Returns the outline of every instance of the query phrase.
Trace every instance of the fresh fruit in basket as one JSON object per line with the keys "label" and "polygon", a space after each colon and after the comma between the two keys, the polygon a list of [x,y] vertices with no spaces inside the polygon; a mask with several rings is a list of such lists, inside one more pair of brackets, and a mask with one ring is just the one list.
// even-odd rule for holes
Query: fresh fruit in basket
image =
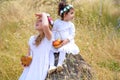
{"label": "fresh fruit in basket", "polygon": [[32,60],[32,56],[22,56],[21,58],[21,62],[23,66],[29,66],[31,64]]}
{"label": "fresh fruit in basket", "polygon": [[62,42],[62,40],[58,39],[54,41],[53,40],[53,45],[55,48],[59,48],[59,47]]}

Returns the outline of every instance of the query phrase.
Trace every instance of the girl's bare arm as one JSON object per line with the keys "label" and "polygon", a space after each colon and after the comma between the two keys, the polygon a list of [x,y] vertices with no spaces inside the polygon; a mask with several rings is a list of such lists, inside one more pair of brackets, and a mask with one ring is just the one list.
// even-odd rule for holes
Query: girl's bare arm
{"label": "girl's bare arm", "polygon": [[52,34],[52,33],[49,27],[50,26],[48,21],[47,14],[46,13],[42,13],[42,24],[43,30],[47,39],[50,40],[51,40]]}
{"label": "girl's bare arm", "polygon": [[30,56],[30,46],[28,46],[28,51],[27,56]]}

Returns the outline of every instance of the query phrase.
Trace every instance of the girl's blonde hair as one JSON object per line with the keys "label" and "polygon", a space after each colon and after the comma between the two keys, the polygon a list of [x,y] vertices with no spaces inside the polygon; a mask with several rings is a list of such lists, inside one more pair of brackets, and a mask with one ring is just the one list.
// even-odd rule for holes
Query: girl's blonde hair
{"label": "girl's blonde hair", "polygon": [[[36,37],[35,41],[35,45],[37,46],[41,43],[42,39],[46,36],[45,35],[43,31]],[[49,27],[50,31],[52,28],[53,24],[51,24],[50,20],[49,23],[50,24]]]}
{"label": "girl's blonde hair", "polygon": [[40,44],[42,40],[45,36],[44,32],[42,32],[36,37],[35,41],[35,45],[38,46]]}

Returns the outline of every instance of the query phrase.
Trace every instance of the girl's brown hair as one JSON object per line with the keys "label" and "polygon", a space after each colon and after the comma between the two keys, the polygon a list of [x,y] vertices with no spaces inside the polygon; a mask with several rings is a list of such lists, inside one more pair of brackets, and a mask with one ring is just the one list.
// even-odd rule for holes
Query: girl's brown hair
{"label": "girl's brown hair", "polygon": [[67,14],[70,10],[71,9],[73,9],[73,7],[72,7],[66,11],[67,12],[61,13],[63,14],[60,13],[61,11],[62,10],[67,6],[69,5],[65,2],[67,1],[61,1],[58,6],[58,14],[63,20],[64,16],[64,13]]}

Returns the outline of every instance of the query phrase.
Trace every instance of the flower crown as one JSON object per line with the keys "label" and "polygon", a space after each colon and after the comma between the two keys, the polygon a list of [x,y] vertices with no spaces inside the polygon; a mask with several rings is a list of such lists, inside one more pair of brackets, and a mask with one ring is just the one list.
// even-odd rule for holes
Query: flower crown
{"label": "flower crown", "polygon": [[61,15],[65,12],[69,10],[71,8],[73,8],[73,5],[67,5],[65,8],[60,11],[60,15]]}

